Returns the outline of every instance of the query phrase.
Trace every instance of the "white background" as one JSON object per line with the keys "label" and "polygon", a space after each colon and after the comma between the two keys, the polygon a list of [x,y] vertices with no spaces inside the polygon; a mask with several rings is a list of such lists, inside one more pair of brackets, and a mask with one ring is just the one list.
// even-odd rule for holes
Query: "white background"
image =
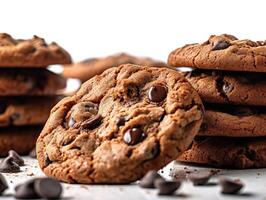
{"label": "white background", "polygon": [[266,2],[262,0],[243,1],[237,0],[225,0],[221,1],[209,0],[186,0],[182,1],[176,0],[163,0],[159,1],[153,0],[135,0],[131,1],[125,0],[97,0],[93,1],[85,0],[47,0],[43,1],[33,0],[7,0],[0,3],[0,32],[6,32],[21,38],[28,38],[35,34],[44,37],[49,41],[55,41],[64,47],[72,54],[73,60],[78,61],[87,57],[102,56],[122,51],[125,51],[136,55],[149,56],[160,59],[166,60],[169,53],[174,49],[187,43],[201,42],[206,40],[210,34],[230,33],[235,35],[240,38],[250,38],[256,40],[262,40],[266,39],[266,28],[265,24],[266,18]]}

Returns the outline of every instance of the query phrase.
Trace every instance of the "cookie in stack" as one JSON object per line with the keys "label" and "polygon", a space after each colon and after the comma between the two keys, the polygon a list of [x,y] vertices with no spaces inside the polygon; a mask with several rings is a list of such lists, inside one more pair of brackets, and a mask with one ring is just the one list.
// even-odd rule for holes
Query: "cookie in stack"
{"label": "cookie in stack", "polygon": [[137,57],[124,53],[121,53],[113,55],[103,58],[90,58],[80,62],[72,64],[72,65],[66,67],[63,72],[63,76],[67,78],[75,78],[79,79],[83,82],[87,81],[88,80],[94,76],[100,74],[107,69],[113,67],[128,63],[133,64],[143,65],[150,66],[166,66],[166,63],[160,62],[162,61],[157,61],[147,57]]}
{"label": "cookie in stack", "polygon": [[231,35],[224,34],[217,36],[213,35],[205,42],[201,44],[191,44],[177,49],[170,54],[168,60],[168,64],[174,67],[191,67],[195,69],[190,72],[184,72],[186,77],[202,98],[206,111],[201,129],[190,148],[178,158],[178,161],[210,165],[219,167],[238,168],[242,169],[247,168],[253,168],[266,167],[266,128],[265,130],[266,115],[266,43],[260,41],[256,42],[249,40],[240,40]]}
{"label": "cookie in stack", "polygon": [[36,36],[28,40],[15,39],[11,36],[4,33],[0,33],[0,156],[5,156],[10,149],[13,149],[19,153],[24,154],[31,150],[35,145],[36,139],[48,117],[51,109],[61,98],[57,91],[64,89],[66,85],[66,80],[62,77],[46,69],[47,66],[53,64],[66,64],[71,62],[70,55],[63,49],[55,43],[47,44],[43,39]]}

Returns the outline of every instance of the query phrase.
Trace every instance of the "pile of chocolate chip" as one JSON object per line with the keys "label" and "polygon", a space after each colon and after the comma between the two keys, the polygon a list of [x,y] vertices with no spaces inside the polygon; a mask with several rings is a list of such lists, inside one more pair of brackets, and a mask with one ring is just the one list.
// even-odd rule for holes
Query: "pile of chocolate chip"
{"label": "pile of chocolate chip", "polygon": [[[149,171],[139,182],[139,186],[143,188],[154,188],[158,189],[158,195],[174,195],[178,190],[180,187],[184,179],[174,180],[169,181],[164,179],[164,178],[155,171]],[[235,180],[234,180],[227,178],[222,178],[219,180],[219,184],[221,187],[221,193],[224,194],[229,194],[231,195],[238,194],[243,187],[244,185],[239,179]],[[188,180],[192,182],[194,186],[207,186],[212,174],[203,175],[199,174],[188,175]]]}
{"label": "pile of chocolate chip", "polygon": [[24,166],[24,161],[21,157],[17,152],[13,150],[9,150],[8,155],[0,164],[0,172],[5,173],[13,173],[20,172],[20,166]]}
{"label": "pile of chocolate chip", "polygon": [[[49,178],[44,177],[46,178],[37,178],[31,179],[23,183],[16,186],[15,188],[15,192],[14,197],[18,199],[38,199],[42,198],[47,199],[59,199],[62,193],[62,187],[60,183],[56,180]],[[7,157],[0,162],[0,172],[4,173],[16,173],[21,171],[19,166],[23,166],[25,165],[24,161],[20,155],[15,151],[14,150],[10,150]],[[3,193],[7,188],[8,190],[8,185],[3,175],[0,173],[0,194],[4,194]]]}

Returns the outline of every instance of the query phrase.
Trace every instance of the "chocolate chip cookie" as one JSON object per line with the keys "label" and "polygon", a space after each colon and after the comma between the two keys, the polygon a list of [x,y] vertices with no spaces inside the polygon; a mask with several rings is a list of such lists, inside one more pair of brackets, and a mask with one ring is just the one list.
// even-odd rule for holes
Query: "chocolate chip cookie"
{"label": "chocolate chip cookie", "polygon": [[44,39],[35,36],[31,39],[25,40],[19,39],[15,39],[11,36],[5,33],[0,33],[0,67],[41,67],[45,67],[52,64],[67,64],[71,63],[71,58],[67,51],[66,51],[61,47],[54,42],[47,44]]}
{"label": "chocolate chip cookie", "polygon": [[199,68],[204,69],[214,69],[236,71],[266,72],[266,43],[262,41],[255,42],[250,40],[239,40],[234,36],[226,34],[221,35],[212,35],[206,42],[199,44],[189,44],[175,50],[170,54],[168,60],[168,64],[175,67],[184,66]]}
{"label": "chocolate chip cookie", "polygon": [[242,105],[259,105],[263,106],[266,105],[266,73],[238,72],[217,71],[209,70],[202,70],[196,69],[190,72],[184,72],[186,77],[199,94],[204,102],[215,103],[237,104]]}
{"label": "chocolate chip cookie", "polygon": [[180,161],[192,163],[203,164],[218,167],[222,167],[242,169],[251,168],[257,168],[266,167],[266,137],[254,138],[237,138],[215,137],[197,137],[194,141],[192,147],[180,156],[177,160]]}
{"label": "chocolate chip cookie", "polygon": [[9,127],[4,129],[0,129],[0,157],[5,156],[7,155],[9,150],[12,149],[16,151],[17,153],[22,154],[26,154],[31,151],[34,147],[38,136],[41,131],[42,127],[43,126],[24,126],[22,127]]}
{"label": "chocolate chip cookie", "polygon": [[0,127],[6,127],[14,125],[14,126],[31,125],[40,125],[45,124],[45,123],[49,116],[50,112],[50,111],[55,104],[63,97],[60,96],[56,96],[52,97],[18,97],[12,98],[14,97],[8,97],[0,98]]}
{"label": "chocolate chip cookie", "polygon": [[45,69],[17,69],[14,68],[10,69],[1,69],[0,78],[0,96],[13,96],[28,95],[26,96],[32,95],[36,96],[53,95],[57,94],[61,90],[65,88],[66,84],[66,79],[57,74]]}
{"label": "chocolate chip cookie", "polygon": [[179,72],[165,68],[155,68],[128,64],[106,70],[103,74],[94,77],[83,84],[81,88],[74,96],[65,98],[52,109],[51,114],[37,142],[37,155],[41,169],[47,175],[66,182],[75,183],[128,183],[139,179],[150,170],[158,170],[173,160],[187,148],[197,133],[201,124],[203,115],[203,109],[201,101],[197,93]]}
{"label": "chocolate chip cookie", "polygon": [[206,111],[204,117],[202,125],[198,135],[205,136],[215,136],[238,137],[253,137],[266,136],[266,126],[265,128],[266,120],[266,107],[244,106],[227,105],[219,104],[205,104]]}
{"label": "chocolate chip cookie", "polygon": [[117,54],[103,58],[95,58],[87,59],[78,63],[71,65],[68,67],[64,68],[63,75],[64,76],[68,78],[76,78],[82,80],[82,82],[86,81],[92,77],[96,75],[100,74],[105,70],[112,67],[118,66],[122,64],[128,64],[126,63],[134,64],[152,66],[158,66],[162,67],[167,65],[165,63],[148,58],[137,57],[124,53],[120,53],[122,54]]}

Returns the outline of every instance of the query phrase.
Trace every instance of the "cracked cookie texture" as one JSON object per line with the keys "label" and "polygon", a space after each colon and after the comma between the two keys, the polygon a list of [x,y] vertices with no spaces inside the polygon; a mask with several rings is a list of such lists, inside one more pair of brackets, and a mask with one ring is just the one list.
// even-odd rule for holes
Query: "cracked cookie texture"
{"label": "cracked cookie texture", "polygon": [[192,146],[184,153],[178,157],[178,161],[194,163],[201,164],[206,164],[210,166],[219,167],[223,167],[240,169],[253,168],[259,168],[266,167],[266,137],[258,138],[241,138],[205,137],[197,137],[193,142]]}
{"label": "cracked cookie texture", "polygon": [[214,69],[236,71],[266,72],[266,45],[265,41],[252,41],[247,39],[243,40],[239,40],[234,36],[227,34],[223,34],[221,35],[211,35],[207,41],[203,43],[189,44],[175,50],[169,55],[168,59],[168,63],[170,66],[177,67],[187,66],[196,68],[205,69]]}
{"label": "cracked cookie texture", "polygon": [[138,180],[150,170],[158,170],[173,160],[188,148],[199,129],[203,118],[203,106],[198,94],[179,72],[165,68],[154,68],[128,64],[109,69],[100,75],[94,77],[83,84],[81,88],[74,96],[65,98],[54,107],[46,124],[37,141],[37,155],[40,166],[46,175],[69,183],[128,183]]}
{"label": "cracked cookie texture", "polygon": [[0,67],[21,67],[40,68],[40,67],[44,68],[49,65],[56,64],[71,64],[71,58],[68,52],[64,50],[64,49],[54,42],[48,45],[44,39],[37,36],[33,36],[33,38],[26,40],[18,39],[14,39],[11,35],[4,33],[0,33]]}
{"label": "cracked cookie texture", "polygon": [[251,72],[247,73],[243,72],[230,72],[226,71],[206,70],[195,69],[190,72],[183,72],[187,79],[189,81],[199,94],[204,102],[213,103],[248,105],[262,106],[266,105],[266,74],[262,73]]}
{"label": "cracked cookie texture", "polygon": [[221,104],[211,104],[205,103],[205,109],[206,109],[202,125],[198,135],[203,136],[215,136],[238,137],[257,137],[266,136],[266,131],[265,127],[266,121],[266,107],[246,106],[225,105]]}

